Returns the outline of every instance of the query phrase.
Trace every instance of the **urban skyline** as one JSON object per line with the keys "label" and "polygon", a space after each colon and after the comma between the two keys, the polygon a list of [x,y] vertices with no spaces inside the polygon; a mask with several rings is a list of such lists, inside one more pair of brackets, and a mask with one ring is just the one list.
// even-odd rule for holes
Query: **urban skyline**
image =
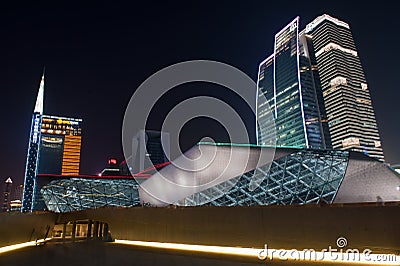
{"label": "urban skyline", "polygon": [[[121,169],[117,169],[118,173],[93,175],[78,175],[80,149],[67,149],[66,137],[81,137],[80,120],[43,115],[44,100],[44,74],[40,83],[38,95],[32,117],[31,130],[21,212],[43,211],[66,212],[105,207],[162,206],[169,204],[187,206],[252,206],[309,204],[356,203],[365,203],[379,201],[391,202],[398,200],[398,175],[385,164],[365,155],[360,151],[351,152],[306,146],[306,142],[294,145],[279,147],[264,145],[200,142],[184,154],[188,158],[200,156],[181,169],[174,164],[182,158],[167,163],[166,154],[161,145],[161,138],[166,139],[169,146],[169,134],[152,131],[140,131],[132,140],[131,144],[134,150],[139,151],[132,158],[138,174],[133,181],[132,176],[121,174]],[[4,194],[4,209],[8,210],[11,184],[10,178]],[[282,51],[294,54],[298,58],[291,48],[283,42]],[[152,165],[159,171],[152,174],[142,175],[143,171],[152,171]],[[290,29],[298,23],[298,18],[282,30]],[[72,164],[64,169],[66,159],[72,159]],[[248,166],[241,172],[239,162],[243,162]],[[291,61],[286,60],[283,69],[291,67]],[[109,168],[117,163],[115,159],[109,159]],[[196,187],[189,187],[190,180],[196,180]],[[198,167],[211,158],[210,163],[205,167]],[[299,68],[293,67],[295,76],[299,75]],[[300,94],[301,90],[297,89],[289,95]],[[299,112],[293,121],[301,121]],[[260,181],[254,189],[250,189],[253,183]],[[294,43],[286,35],[282,39]],[[222,181],[218,176],[222,166]],[[371,187],[359,185],[364,182],[368,183]],[[245,151],[246,146],[250,148],[248,156]],[[219,150],[214,155],[213,147]],[[148,157],[153,161],[142,161]],[[271,165],[267,158],[274,160]],[[158,169],[156,165],[166,166]],[[249,156],[247,163],[245,157]]]}
{"label": "urban skyline", "polygon": [[[374,158],[384,161],[380,137],[368,86],[353,38],[349,24],[327,14],[323,14],[307,24],[304,29],[299,29],[299,16],[275,35],[274,53],[260,64],[257,84],[258,84],[257,98],[266,97],[268,106],[262,101],[257,103],[257,126],[264,123],[271,108],[275,122],[277,134],[276,146],[297,146],[309,148],[351,150],[363,152]],[[266,145],[265,136],[270,134],[270,129],[262,133],[258,128],[258,143]]]}
{"label": "urban skyline", "polygon": [[[60,73],[53,76],[51,75],[60,71],[55,71],[51,64],[46,64],[48,71],[48,76],[50,87],[48,90],[48,93],[50,98],[49,105],[50,113],[58,113],[69,116],[81,116],[80,114],[81,112],[88,124],[85,123],[85,128],[87,125],[88,129],[87,135],[83,136],[84,141],[86,137],[89,144],[85,144],[83,146],[92,147],[88,149],[84,147],[82,149],[87,155],[83,154],[82,159],[85,165],[83,171],[85,173],[92,174],[101,169],[105,162],[107,158],[115,156],[121,158],[121,156],[118,152],[120,144],[118,137],[120,133],[120,127],[116,126],[111,126],[110,132],[115,132],[108,135],[104,130],[104,134],[98,134],[105,138],[104,142],[98,141],[99,139],[91,137],[94,133],[92,124],[96,123],[100,124],[100,121],[113,119],[116,121],[114,125],[117,125],[120,118],[116,114],[120,112],[114,112],[113,108],[114,109],[118,109],[123,108],[121,103],[131,95],[132,90],[125,90],[122,94],[115,98],[115,94],[119,94],[114,90],[107,91],[107,89],[99,91],[101,95],[110,95],[109,102],[107,102],[106,98],[103,98],[103,101],[98,101],[94,100],[95,103],[100,105],[109,106],[113,110],[109,112],[113,114],[113,115],[109,117],[108,114],[102,113],[99,114],[105,115],[104,118],[98,118],[102,115],[97,116],[93,116],[93,113],[89,116],[95,118],[92,119],[85,117],[90,111],[82,109],[81,104],[77,104],[77,108],[72,115],[71,110],[67,110],[67,106],[63,103],[64,99],[69,99],[70,102],[72,98],[68,98],[69,91],[61,81],[60,86],[58,81],[56,83],[57,76],[59,77]],[[273,34],[268,36],[264,35],[262,36],[263,42],[262,54],[257,56],[257,58],[250,61],[252,65],[250,68],[250,62],[243,65],[239,64],[238,66],[249,70],[246,71],[249,75],[253,77],[257,75],[257,66],[260,62],[263,57],[268,54],[268,49],[270,49],[270,43],[268,40],[272,39]],[[32,77],[31,83],[35,85],[29,87],[24,85],[24,91],[29,92],[25,95],[33,95],[37,87],[37,73],[26,73],[26,76]],[[18,182],[21,178],[21,174],[16,173],[14,172],[18,172],[15,161],[9,163],[14,166],[9,170],[3,174],[4,178],[11,176],[14,181]],[[93,159],[96,162],[92,162],[84,161],[93,154],[93,150],[98,150],[96,149],[108,150],[109,154],[103,153],[104,160],[99,159],[98,155],[95,155]],[[369,69],[368,64],[365,70],[367,73],[367,79],[373,79],[373,81],[368,82],[375,85],[370,85],[372,95],[378,91],[373,87],[380,87],[376,85],[379,80],[374,80],[373,76],[368,74]],[[90,95],[88,99],[87,91],[83,91],[86,96],[82,96],[82,100],[80,101],[78,96],[71,86],[71,94],[76,96],[76,101],[83,103],[87,103],[90,99]],[[21,150],[21,146],[25,152],[19,152],[19,160],[23,159],[22,160],[22,168],[24,164],[27,144],[28,143],[20,144],[17,150]],[[325,13],[325,10],[322,10],[317,13],[314,12],[313,15],[308,15],[308,19],[302,19],[303,22],[308,22],[315,17],[320,14]],[[333,16],[348,21],[352,19],[343,15],[332,12],[327,12]],[[278,18],[271,27],[276,32],[283,24],[279,22]],[[385,159],[392,163],[396,163],[397,157],[394,155],[390,155]],[[377,108],[378,123],[379,127],[385,127],[384,123],[380,122],[379,116],[384,117],[381,113],[383,112],[379,113],[379,108]],[[361,61],[366,60],[367,56],[363,56],[363,48],[358,48],[360,55]],[[77,79],[80,75],[80,78],[84,77],[83,73],[75,77],[71,76],[76,86],[79,83]],[[26,106],[32,106],[31,97],[27,97]],[[385,132],[389,131],[382,130],[383,145],[385,149]],[[294,16],[285,16],[281,20],[287,22],[288,19]],[[385,150],[385,156],[387,152],[392,154],[396,154],[396,151]],[[352,26],[353,31],[354,29],[353,23],[355,25],[357,30],[357,24],[352,21],[348,23]],[[372,96],[374,105],[375,103],[375,99],[381,100],[379,99],[381,98]],[[98,96],[94,96],[93,91],[91,92],[93,99],[98,99]],[[64,94],[66,98],[62,97],[58,97],[56,94]],[[22,122],[18,127],[26,127]],[[17,157],[14,155],[15,151],[11,151],[11,154],[13,154],[13,158]],[[24,134],[18,132],[18,136],[24,136]],[[25,108],[23,108],[25,117],[29,113],[25,113]],[[136,85],[128,85],[133,89]],[[65,89],[56,89],[59,86]],[[57,112],[58,107],[59,104],[60,110],[61,111]],[[360,41],[356,41],[357,45],[359,45]],[[99,143],[103,143],[99,146],[103,146],[98,148]],[[95,127],[96,129],[100,129],[102,127]],[[252,47],[248,43],[247,47]],[[298,12],[302,18],[301,12]],[[15,121],[11,122],[15,125]],[[363,37],[358,36],[359,39]],[[19,119],[17,121],[24,121]],[[37,64],[35,61],[32,65],[33,64]],[[57,90],[57,93],[53,92]],[[24,130],[18,130],[21,132]],[[361,46],[363,46],[361,41]],[[21,162],[18,163],[21,165]]]}
{"label": "urban skyline", "polygon": [[84,1],[44,1],[37,2],[5,2],[0,10],[0,28],[2,33],[0,75],[2,126],[0,133],[0,225],[0,264],[115,265],[135,264],[140,265],[191,265],[320,264],[344,265],[353,264],[400,265],[400,154],[398,142],[400,127],[395,118],[400,95],[397,85],[399,55],[394,48],[400,37],[395,20],[398,10],[394,3],[359,3],[340,0],[334,2],[314,1],[302,2],[289,0],[284,3],[263,1],[158,1],[154,2]]}
{"label": "urban skyline", "polygon": [[[290,168],[300,168],[299,161],[310,164],[305,170],[316,168],[314,171],[326,171],[326,166],[316,166],[323,163],[326,157],[338,155],[329,153],[332,148],[340,150],[352,150],[365,153],[372,157],[383,161],[382,149],[378,154],[376,142],[380,144],[379,135],[375,124],[377,138],[370,139],[357,133],[365,124],[365,120],[360,124],[349,118],[348,106],[355,108],[352,113],[359,112],[358,99],[360,92],[369,102],[362,101],[360,117],[369,111],[365,117],[367,121],[376,123],[368,89],[349,28],[349,24],[325,14],[318,17],[306,26],[305,30],[299,30],[299,17],[297,17],[275,35],[274,53],[260,64],[255,98],[257,127],[263,124],[272,125],[276,128],[268,128],[266,133],[256,128],[258,148],[271,146],[295,148],[299,154],[301,149],[315,149],[327,154],[322,155],[317,153],[311,156],[321,156],[321,161],[307,158],[296,159]],[[76,191],[86,191],[90,195],[101,195],[103,191],[109,191],[113,183],[117,188],[121,181],[113,180],[105,184],[104,176],[97,180],[81,182],[87,177],[79,176],[81,137],[81,120],[44,115],[45,76],[43,72],[33,112],[22,203],[22,212],[44,210],[51,205],[56,211],[86,208],[90,208],[92,202],[98,201],[92,196],[80,196],[79,200],[75,197]],[[272,189],[269,179],[277,175],[277,169],[272,170],[263,189],[242,204],[269,204],[273,202],[284,204],[315,202],[332,203],[344,176],[344,170],[348,167],[344,165],[333,171],[341,172],[332,185],[335,189],[326,193],[324,184],[305,174],[305,183],[318,184],[314,189],[311,185],[300,189],[296,186],[288,190],[286,194],[271,195],[275,200],[260,199]],[[167,162],[166,152],[169,155],[169,133],[140,130],[129,145],[137,152],[126,159],[133,174]],[[155,182],[159,179],[156,172],[144,185],[159,192],[162,187],[162,194],[168,195],[169,190],[174,194],[175,187],[168,189],[169,185]],[[209,187],[197,196],[190,191],[188,197],[208,199],[217,197],[219,188]],[[134,205],[145,200],[154,201],[146,195],[141,200],[139,195],[125,199],[127,205]],[[276,144],[267,142],[263,135],[273,135],[272,130],[277,132]],[[338,153],[344,162],[358,156]],[[254,170],[262,173],[259,178],[263,179],[269,169],[268,163],[263,170]],[[109,189],[92,190],[96,182]],[[344,103],[346,112],[338,112],[338,104]],[[349,138],[359,140],[353,145],[345,145]],[[87,197],[89,204],[79,204],[75,202]],[[162,137],[165,141],[167,151],[163,151],[161,143]],[[294,176],[301,178],[304,170],[299,170]],[[275,123],[269,124],[264,118],[274,119]],[[72,198],[73,204],[65,200],[66,195]],[[107,200],[99,200],[98,205],[107,204]],[[339,92],[333,101],[329,95]],[[340,131],[335,137],[328,131]],[[331,140],[342,145],[333,147]],[[69,179],[75,183],[64,186]],[[240,204],[235,199],[229,204]],[[370,141],[375,149],[369,150]],[[217,172],[218,166],[208,174]],[[117,178],[125,182],[126,176]],[[274,116],[264,116],[271,111]],[[341,43],[343,31],[345,43]],[[281,187],[287,181],[283,177]],[[113,198],[112,193],[103,196]],[[193,150],[198,148],[190,148],[189,157]],[[299,189],[304,196],[297,195]],[[169,203],[183,199],[179,197]],[[349,71],[353,66],[356,71]],[[151,161],[144,161],[148,156]],[[260,101],[265,97],[267,102]],[[382,183],[387,184],[384,177]],[[250,194],[243,190],[244,195]],[[297,196],[303,199],[297,201]],[[396,187],[392,184],[388,187]]]}

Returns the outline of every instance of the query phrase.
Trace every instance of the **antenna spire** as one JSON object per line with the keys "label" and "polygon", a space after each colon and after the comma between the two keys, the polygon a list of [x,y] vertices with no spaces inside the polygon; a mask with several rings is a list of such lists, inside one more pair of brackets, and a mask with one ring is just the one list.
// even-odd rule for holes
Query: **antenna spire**
{"label": "antenna spire", "polygon": [[34,113],[38,113],[43,114],[44,95],[44,91],[45,75],[45,69],[44,67],[38,93],[34,110]]}

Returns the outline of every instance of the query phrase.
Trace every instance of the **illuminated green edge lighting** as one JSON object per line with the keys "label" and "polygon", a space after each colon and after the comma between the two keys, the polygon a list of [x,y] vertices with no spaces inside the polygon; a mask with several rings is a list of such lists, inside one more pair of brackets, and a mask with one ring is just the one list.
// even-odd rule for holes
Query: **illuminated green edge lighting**
{"label": "illuminated green edge lighting", "polygon": [[298,146],[270,146],[266,145],[248,144],[230,143],[209,142],[198,142],[197,145],[208,145],[219,146],[223,146],[242,147],[246,147],[265,148],[283,148],[300,149],[304,149],[304,147]]}

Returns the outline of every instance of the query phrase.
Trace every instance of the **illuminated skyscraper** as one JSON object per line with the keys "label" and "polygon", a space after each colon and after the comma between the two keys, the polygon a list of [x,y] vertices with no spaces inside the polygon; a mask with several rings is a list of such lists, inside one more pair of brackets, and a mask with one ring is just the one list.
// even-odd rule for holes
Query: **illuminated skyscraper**
{"label": "illuminated skyscraper", "polygon": [[318,17],[306,26],[304,34],[309,36],[312,41],[313,47],[310,51],[315,54],[329,125],[333,148],[346,150],[349,149],[366,153],[370,156],[382,160],[384,159],[379,133],[371,100],[369,89],[359,57],[356,48],[349,25],[346,23],[328,15],[323,15]]}
{"label": "illuminated skyscraper", "polygon": [[38,174],[71,175],[79,175],[81,140],[81,119],[43,115],[44,87],[44,74],[41,81],[34,111],[32,121],[27,159],[22,204],[21,211],[26,212],[36,210],[42,210],[46,208],[40,191],[41,185],[37,177]]}
{"label": "illuminated skyscraper", "polygon": [[42,118],[40,150],[39,173],[42,174],[79,175],[81,142],[81,124],[82,120],[80,119],[43,115]]}
{"label": "illuminated skyscraper", "polygon": [[[291,146],[324,149],[330,149],[331,145],[325,118],[324,109],[320,107],[322,98],[317,95],[320,90],[319,84],[316,79],[315,74],[311,66],[312,60],[307,52],[307,41],[304,37],[300,37],[298,29],[299,21],[298,17],[275,35],[274,53],[261,63],[259,67],[258,82],[257,124],[271,124],[264,120],[269,118],[265,103],[261,101],[262,95],[266,98],[275,119],[276,133],[276,146]],[[267,145],[268,132],[258,132],[258,144]]]}
{"label": "illuminated skyscraper", "polygon": [[[298,30],[299,21],[298,17],[278,33],[275,37],[274,53],[261,63],[259,67],[257,99],[260,99],[261,94],[265,96],[274,114],[276,128],[277,146],[294,146],[312,148],[352,150],[363,152],[372,157],[383,160],[383,153],[373,108],[368,87],[348,24],[327,15],[322,15],[309,24],[302,32]],[[266,123],[265,106],[260,100],[257,105],[257,124]],[[264,140],[266,134],[257,129],[258,143],[269,145]]]}

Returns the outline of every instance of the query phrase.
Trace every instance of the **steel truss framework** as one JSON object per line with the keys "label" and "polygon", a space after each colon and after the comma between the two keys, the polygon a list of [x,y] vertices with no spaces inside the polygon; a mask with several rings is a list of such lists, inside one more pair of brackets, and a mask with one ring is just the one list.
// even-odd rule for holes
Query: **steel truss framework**
{"label": "steel truss framework", "polygon": [[[332,203],[344,177],[348,163],[349,155],[348,151],[301,150],[272,162],[271,165],[261,167],[201,192],[195,194],[177,202],[178,205],[189,206],[201,205],[222,206],[239,206],[272,205],[305,204],[312,203]],[[251,181],[264,179],[261,183],[253,192],[249,189]],[[227,186],[232,187],[229,192],[221,196],[220,189]]]}
{"label": "steel truss framework", "polygon": [[133,179],[95,179],[72,178],[66,179],[54,180],[42,187],[41,192],[46,203],[48,210],[56,212],[66,212],[87,209],[91,209],[108,206],[127,207],[138,205],[139,204],[138,183]]}
{"label": "steel truss framework", "polygon": [[[213,206],[239,206],[272,205],[304,204],[315,203],[332,203],[334,199],[345,174],[349,158],[349,152],[343,151],[300,150],[272,162],[272,164],[261,167],[201,192],[192,195],[176,203],[177,205],[188,206],[208,205]],[[133,179],[94,179],[73,178],[67,179],[54,180],[42,187],[41,192],[49,210],[57,212],[67,212],[77,210],[98,208],[107,206],[128,207],[135,206],[140,204],[137,182]],[[263,180],[256,190],[250,191],[250,184],[255,180]],[[227,194],[221,194],[222,187],[232,187]]]}

